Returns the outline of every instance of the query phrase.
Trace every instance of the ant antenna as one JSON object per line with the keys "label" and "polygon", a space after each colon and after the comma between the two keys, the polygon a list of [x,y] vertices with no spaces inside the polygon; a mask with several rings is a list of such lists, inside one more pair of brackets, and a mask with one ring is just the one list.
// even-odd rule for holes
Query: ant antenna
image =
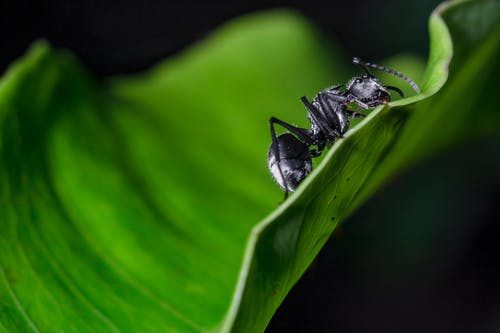
{"label": "ant antenna", "polygon": [[379,65],[367,62],[365,62],[360,59],[356,57],[354,57],[352,61],[353,63],[358,65],[366,69],[364,70],[368,72],[365,66],[368,67],[374,68],[391,74],[400,78],[404,80],[418,93],[420,93],[420,90],[417,84],[413,81],[401,73],[392,69]]}
{"label": "ant antenna", "polygon": [[360,60],[357,58],[353,58],[353,63],[358,65],[369,77],[372,77],[371,73],[369,71],[366,66],[363,65],[365,64],[358,63],[360,62],[356,63],[355,60],[356,59]]}

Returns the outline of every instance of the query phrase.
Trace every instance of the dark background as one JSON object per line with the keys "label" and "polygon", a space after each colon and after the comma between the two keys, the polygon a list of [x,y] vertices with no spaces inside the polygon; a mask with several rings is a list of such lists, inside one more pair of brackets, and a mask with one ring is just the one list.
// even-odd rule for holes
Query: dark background
{"label": "dark background", "polygon": [[[313,265],[287,298],[268,327],[269,332],[500,332],[500,269],[499,252],[500,227],[497,222],[500,208],[500,138],[471,138],[470,142],[397,176],[345,223],[327,244]],[[0,7],[0,72],[4,71],[8,64],[25,52],[32,41],[41,37],[48,39],[52,44],[72,50],[97,77],[138,71],[149,67],[161,59],[175,54],[187,46],[202,39],[219,25],[231,18],[254,11],[279,7],[292,7],[309,17],[330,40],[337,42],[350,54],[376,60],[398,53],[415,53],[426,57],[428,44],[427,31],[428,16],[439,1],[351,1],[322,3],[317,1],[297,2],[261,1],[196,4],[192,2],[140,1],[105,2],[97,1],[48,1],[35,2],[1,2]]]}
{"label": "dark background", "polygon": [[383,188],[335,232],[312,266],[291,292],[274,317],[266,332],[347,332],[351,333],[374,332],[458,332],[491,333],[500,332],[500,223],[500,137],[493,139],[473,140],[399,175]]}
{"label": "dark background", "polygon": [[[415,52],[425,55],[427,46],[427,23],[428,15],[438,2],[437,0],[405,1],[370,1],[366,0],[348,1],[269,1],[257,0],[245,2],[234,1],[197,3],[190,1],[175,2],[158,0],[126,1],[67,0],[15,1],[1,0],[0,5],[0,70],[4,70],[6,65],[23,53],[34,39],[42,37],[48,39],[53,45],[71,49],[97,75],[128,73],[143,69],[201,39],[222,23],[237,16],[255,11],[281,7],[294,8],[313,20],[328,37],[339,42],[351,53],[372,59],[378,59],[401,52]],[[411,16],[402,16],[401,13],[411,13]]]}

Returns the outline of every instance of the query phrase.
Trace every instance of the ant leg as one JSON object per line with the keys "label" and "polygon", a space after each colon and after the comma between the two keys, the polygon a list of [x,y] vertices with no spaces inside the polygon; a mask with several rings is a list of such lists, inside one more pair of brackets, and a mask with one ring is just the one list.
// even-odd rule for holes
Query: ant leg
{"label": "ant leg", "polygon": [[366,117],[367,116],[359,112],[361,110],[359,109],[357,110],[352,111],[350,110],[346,110],[346,113],[352,118],[361,118],[361,119]]}
{"label": "ant leg", "polygon": [[308,146],[312,145],[312,140],[308,132],[308,130],[301,128],[296,127],[278,119],[272,116],[269,121],[271,134],[273,151],[281,179],[282,179],[285,190],[285,195],[284,199],[286,200],[288,196],[289,190],[288,186],[285,181],[285,179],[280,163],[281,161],[280,156],[278,139],[274,128],[274,124],[277,124],[283,127],[299,138],[303,142]]}
{"label": "ant leg", "polygon": [[317,149],[311,149],[310,151],[311,157],[315,158],[320,156],[322,153],[325,147],[325,144],[322,144],[317,146]]}
{"label": "ant leg", "polygon": [[280,174],[280,176],[285,186],[285,195],[284,200],[286,200],[288,196],[288,187],[285,182],[285,178],[281,169],[280,163],[279,148],[276,133],[273,125],[274,123],[279,121],[277,118],[271,117],[269,122],[270,124],[270,128],[272,141],[272,145],[270,146],[274,147],[274,154],[277,162],[277,166]]}
{"label": "ant leg", "polygon": [[297,127],[287,123],[277,118],[273,117],[271,117],[269,121],[271,128],[271,133],[275,135],[273,124],[277,124],[281,126],[289,131],[293,134],[295,135],[303,142],[308,146],[313,144],[313,140],[309,132],[309,130],[302,128]]}
{"label": "ant leg", "polygon": [[372,108],[367,104],[354,97],[350,96],[348,98],[350,103],[351,102],[356,104],[360,107],[364,109],[368,109]]}
{"label": "ant leg", "polygon": [[337,91],[343,86],[341,85],[336,85],[331,87],[324,91],[335,94],[338,96]]}
{"label": "ant leg", "polygon": [[[330,122],[313,104],[309,102],[305,96],[301,97],[302,102],[308,110],[308,114],[310,117],[312,122],[319,128],[321,132],[325,133],[328,137],[334,137],[338,136],[330,126]],[[335,124],[336,126],[339,124]],[[320,94],[317,95],[320,96]]]}
{"label": "ant leg", "polygon": [[326,115],[328,119],[328,127],[333,129],[335,134],[339,137],[343,137],[343,135],[347,130],[349,126],[349,114],[347,108],[348,97],[341,95],[337,93],[329,93],[321,92],[317,95],[316,100],[322,110],[327,110]]}
{"label": "ant leg", "polygon": [[328,92],[321,92],[317,95],[326,95],[328,98],[330,100],[337,103],[343,104],[349,101],[350,100],[346,97],[342,95],[336,94],[338,93]]}

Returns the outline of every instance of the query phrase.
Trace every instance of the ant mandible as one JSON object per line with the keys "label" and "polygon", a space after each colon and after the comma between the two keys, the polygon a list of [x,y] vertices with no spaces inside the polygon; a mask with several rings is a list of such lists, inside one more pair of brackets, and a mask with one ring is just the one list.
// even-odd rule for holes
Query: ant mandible
{"label": "ant mandible", "polygon": [[[353,58],[352,62],[362,68],[365,74],[351,79],[345,87],[345,91],[341,90],[341,84],[326,89],[318,93],[311,102],[304,96],[300,98],[307,110],[307,116],[311,124],[311,129],[297,127],[271,116],[269,121],[272,141],[268,153],[268,166],[275,180],[285,192],[285,200],[289,192],[293,192],[312,170],[312,158],[320,156],[326,146],[330,145],[338,138],[342,138],[349,127],[351,117],[364,118],[361,113],[347,109],[349,103],[354,103],[362,109],[368,109],[390,102],[391,98],[388,90],[393,90],[403,97],[403,93],[399,88],[381,84],[376,77],[370,74],[368,67],[380,70],[396,76],[404,80],[419,94],[420,90],[416,83],[398,71],[379,65],[363,61],[358,58]],[[275,123],[285,128],[289,132],[277,136],[274,127]],[[313,145],[317,149],[311,149]]]}

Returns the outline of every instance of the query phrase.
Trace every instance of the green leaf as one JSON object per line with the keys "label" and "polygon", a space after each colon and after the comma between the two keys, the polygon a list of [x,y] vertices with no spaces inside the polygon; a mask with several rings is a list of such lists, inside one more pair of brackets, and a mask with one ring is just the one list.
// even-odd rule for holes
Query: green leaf
{"label": "green leaf", "polygon": [[[25,332],[34,331],[261,332],[290,289],[308,267],[337,224],[373,194],[392,174],[455,144],[495,132],[500,122],[493,99],[499,68],[497,56],[500,32],[497,1],[458,1],[441,5],[430,18],[431,54],[421,81],[422,93],[374,110],[332,147],[316,169],[287,201],[278,207],[282,194],[268,174],[265,161],[269,140],[268,120],[271,115],[306,126],[305,112],[297,98],[303,95],[311,96],[328,85],[347,81],[352,66],[339,50],[327,48],[311,26],[294,12],[277,11],[240,18],[219,29],[212,37],[142,75],[95,82],[70,54],[50,49],[45,43],[37,43],[25,57],[12,66],[0,83],[0,331]],[[419,60],[402,55],[386,62],[414,79],[422,71]],[[385,83],[391,79],[381,75]]]}
{"label": "green leaf", "polygon": [[[458,2],[444,3],[432,14],[429,24],[431,47],[427,68],[420,83],[423,94],[391,103],[385,107],[378,107],[356,127],[351,130],[331,148],[322,164],[310,175],[293,196],[265,220],[255,227],[247,251],[246,268],[240,276],[239,290],[241,298],[233,303],[235,321],[230,324],[235,332],[251,332],[262,331],[282,299],[300,277],[331,234],[336,225],[343,220],[372,194],[382,183],[399,170],[450,146],[478,136],[485,136],[497,130],[500,123],[500,114],[496,112],[493,99],[499,67],[497,54],[500,40],[499,5],[494,1]],[[452,58],[452,40],[455,52],[447,84],[448,65]],[[477,36],[467,30],[477,26],[484,27]],[[458,19],[467,16],[466,24]],[[465,41],[464,34],[470,39]]]}

